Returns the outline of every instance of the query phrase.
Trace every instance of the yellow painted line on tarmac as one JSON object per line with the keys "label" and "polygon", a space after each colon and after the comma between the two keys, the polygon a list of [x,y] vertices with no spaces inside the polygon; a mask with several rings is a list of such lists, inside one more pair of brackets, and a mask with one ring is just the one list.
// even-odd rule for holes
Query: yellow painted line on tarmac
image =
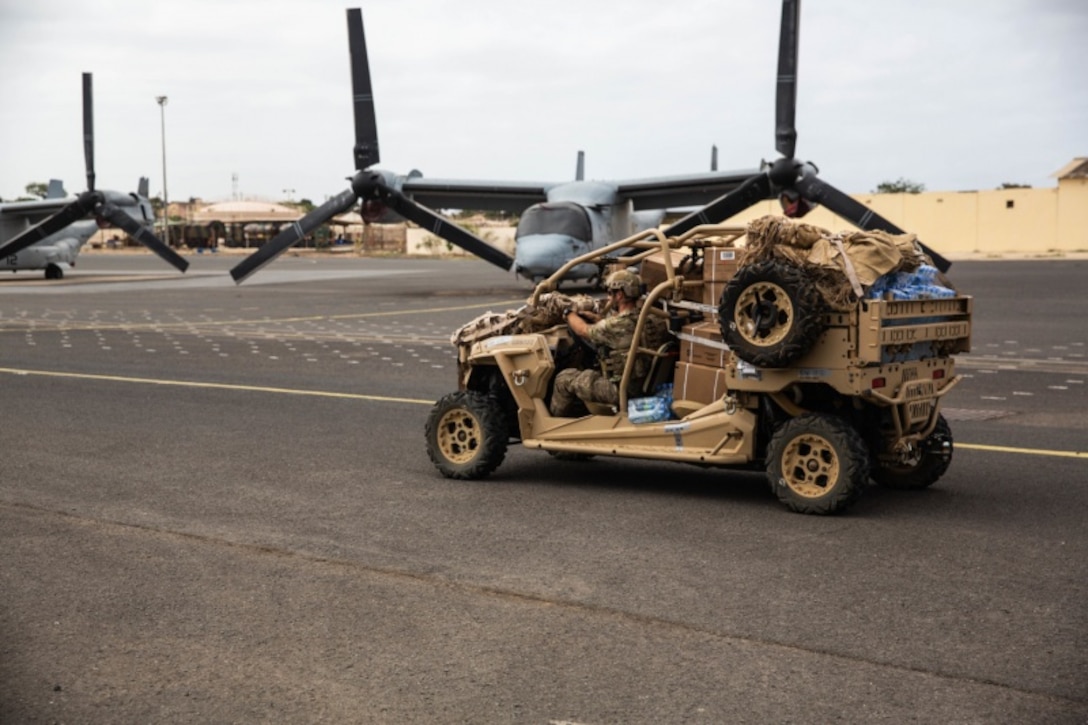
{"label": "yellow painted line on tarmac", "polygon": [[1088,459],[1088,452],[1034,449],[978,444],[971,444],[955,442],[954,447],[958,449],[967,449],[996,452],[1057,457],[1064,457]]}
{"label": "yellow painted line on tarmac", "polygon": [[[36,376],[181,387],[268,393],[291,395],[398,403],[418,405],[433,405],[433,400],[314,390],[175,380],[64,372],[8,368],[0,368],[0,373],[21,376]],[[1088,452],[1036,449],[955,442],[955,447],[961,449],[1028,455],[1088,459]]]}
{"label": "yellow painted line on tarmac", "polygon": [[0,372],[20,376],[35,376],[155,385],[166,386],[280,394],[332,398],[425,405],[432,405],[434,401],[430,400],[376,395],[258,386],[175,380],[49,371],[0,368]]}

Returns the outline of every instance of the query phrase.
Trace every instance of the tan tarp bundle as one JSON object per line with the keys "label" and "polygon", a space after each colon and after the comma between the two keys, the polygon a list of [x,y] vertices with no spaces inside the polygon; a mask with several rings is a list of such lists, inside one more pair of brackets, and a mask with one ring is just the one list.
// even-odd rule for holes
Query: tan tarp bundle
{"label": "tan tarp bundle", "polygon": [[854,231],[835,233],[812,225],[794,222],[783,217],[767,215],[751,222],[747,230],[747,251],[741,264],[745,265],[769,259],[783,260],[807,270],[814,280],[817,288],[829,306],[836,310],[850,310],[863,292],[862,288],[871,286],[879,277],[889,272],[912,271],[924,263],[932,263],[919,247],[915,233],[896,235],[881,231]]}

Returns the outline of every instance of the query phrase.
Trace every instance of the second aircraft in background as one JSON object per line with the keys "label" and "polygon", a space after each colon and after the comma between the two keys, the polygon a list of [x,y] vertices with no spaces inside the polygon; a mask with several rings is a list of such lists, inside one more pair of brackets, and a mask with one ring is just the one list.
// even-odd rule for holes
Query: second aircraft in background
{"label": "second aircraft in background", "polygon": [[137,194],[95,189],[93,110],[93,86],[91,73],[84,73],[82,77],[83,101],[83,131],[85,162],[87,173],[87,190],[74,197],[66,197],[60,181],[51,180],[46,199],[0,203],[0,269],[21,270],[44,270],[47,279],[60,279],[66,270],[73,265],[82,247],[100,226],[110,224],[123,230],[183,273],[189,263],[155,236],[151,229],[154,223],[154,215],[148,196],[148,180],[142,177]]}

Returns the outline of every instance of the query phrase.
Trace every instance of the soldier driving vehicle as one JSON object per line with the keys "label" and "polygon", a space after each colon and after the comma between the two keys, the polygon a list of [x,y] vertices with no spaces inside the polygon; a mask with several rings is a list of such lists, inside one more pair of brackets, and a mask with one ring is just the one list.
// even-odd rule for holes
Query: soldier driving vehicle
{"label": "soldier driving vehicle", "polygon": [[[611,273],[605,283],[610,311],[603,319],[591,311],[576,312],[569,308],[564,310],[563,319],[579,339],[596,346],[594,350],[600,368],[566,369],[557,374],[551,404],[552,415],[567,416],[580,409],[585,410],[584,402],[611,405],[618,403],[618,386],[638,319],[637,303],[641,295],[641,283],[637,275],[630,271],[622,270]],[[640,369],[631,378],[636,385],[646,373]]]}
{"label": "soldier driving vehicle", "polygon": [[[424,426],[428,455],[439,471],[448,478],[473,479],[489,475],[501,464],[510,443],[569,457],[610,456],[682,462],[708,467],[764,467],[772,492],[791,510],[825,515],[846,509],[871,481],[904,490],[929,487],[946,472],[952,457],[952,433],[940,410],[941,400],[958,382],[953,355],[969,351],[972,298],[957,293],[913,235],[868,230],[835,233],[780,217],[763,217],[744,228],[705,224],[675,237],[652,229],[572,260],[568,264],[596,264],[603,270],[638,268],[647,291],[636,312],[626,311],[633,323],[621,364],[594,369],[584,359],[579,329],[593,329],[575,310],[593,309],[593,302],[556,293],[565,268],[539,284],[523,308],[477,318],[452,335],[458,350],[458,389],[436,402]],[[588,371],[604,377],[615,392],[614,402],[581,399],[585,412],[567,408],[575,380]],[[638,277],[625,271],[608,277],[614,297],[628,301]]]}

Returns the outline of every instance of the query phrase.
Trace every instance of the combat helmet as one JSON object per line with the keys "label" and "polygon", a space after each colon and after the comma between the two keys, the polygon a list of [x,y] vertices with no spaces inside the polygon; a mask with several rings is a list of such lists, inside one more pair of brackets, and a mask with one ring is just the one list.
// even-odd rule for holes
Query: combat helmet
{"label": "combat helmet", "polygon": [[637,274],[628,270],[621,270],[610,273],[605,282],[605,289],[611,292],[618,289],[622,291],[626,297],[632,300],[638,299],[641,295],[641,281]]}

